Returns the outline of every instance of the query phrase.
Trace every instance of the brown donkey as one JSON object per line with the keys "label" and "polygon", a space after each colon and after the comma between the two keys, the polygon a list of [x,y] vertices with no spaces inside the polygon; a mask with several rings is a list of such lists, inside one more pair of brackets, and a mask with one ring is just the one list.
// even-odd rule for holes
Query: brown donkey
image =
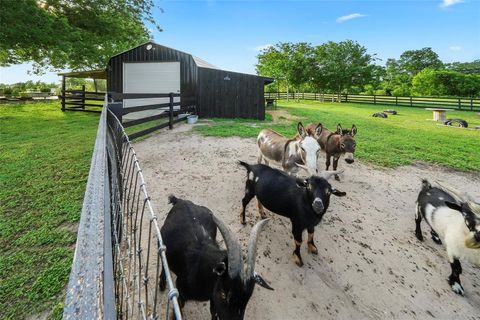
{"label": "brown donkey", "polygon": [[[320,131],[315,124],[310,124],[306,129],[308,134],[313,134],[317,140],[321,148],[326,154],[326,170],[328,170],[330,165],[330,158],[333,157],[333,170],[337,170],[338,162],[341,155],[345,155],[345,161],[349,164],[354,163],[354,155],[356,144],[354,137],[358,130],[354,124],[350,130],[344,129],[338,123],[336,132],[332,132],[323,126]],[[334,175],[336,180],[340,180],[338,175]]]}

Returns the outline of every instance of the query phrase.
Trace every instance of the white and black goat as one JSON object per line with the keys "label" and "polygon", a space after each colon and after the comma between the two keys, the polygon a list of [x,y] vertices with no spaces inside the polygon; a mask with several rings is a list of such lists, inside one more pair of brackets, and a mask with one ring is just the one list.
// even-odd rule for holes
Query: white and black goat
{"label": "white and black goat", "polygon": [[460,260],[466,260],[475,265],[480,265],[480,205],[459,194],[459,193],[441,186],[434,187],[426,180],[422,180],[422,188],[417,199],[416,218],[416,228],[415,233],[417,238],[423,242],[423,237],[420,224],[424,217],[431,228],[432,239],[438,244],[444,244],[447,252],[448,260],[451,266],[452,271],[448,281],[452,289],[455,293],[463,295],[464,291],[460,281],[460,275],[462,271]]}

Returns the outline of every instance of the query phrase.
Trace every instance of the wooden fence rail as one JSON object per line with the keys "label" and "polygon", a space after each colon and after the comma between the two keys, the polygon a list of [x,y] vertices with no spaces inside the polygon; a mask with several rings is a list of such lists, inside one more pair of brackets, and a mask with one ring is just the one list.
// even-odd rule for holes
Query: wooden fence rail
{"label": "wooden fence rail", "polygon": [[81,89],[66,90],[62,85],[61,97],[61,111],[74,111],[95,112],[100,113],[104,103],[105,97],[104,98],[105,92],[91,92],[85,90],[85,85],[83,85]]}
{"label": "wooden fence rail", "polygon": [[428,107],[438,107],[469,111],[480,111],[480,98],[453,97],[451,98],[425,97],[399,96],[367,95],[363,95],[343,94],[339,97],[335,94],[309,93],[295,93],[291,92],[287,94],[286,92],[265,92],[265,99],[293,99],[325,101],[355,103],[394,106],[402,106],[423,108]]}
{"label": "wooden fence rail", "polygon": [[[182,113],[191,112],[195,112],[194,108],[182,108],[180,102],[174,102],[174,98],[181,97],[179,93],[125,93],[108,92],[108,101],[115,102],[113,108],[121,108],[121,110],[117,113],[121,115],[120,120],[124,128],[151,122],[153,126],[133,133],[129,134],[129,138],[132,140],[166,127],[173,128],[173,124],[186,120],[186,118],[173,118]],[[123,99],[144,99],[147,98],[169,98],[169,103],[160,103],[148,105],[145,105],[123,108]],[[122,117],[125,115],[146,110],[161,110],[160,114],[146,116],[141,118],[129,120]],[[168,118],[168,121],[157,124],[152,122],[164,118]],[[173,107],[177,107],[181,106],[177,111]]]}

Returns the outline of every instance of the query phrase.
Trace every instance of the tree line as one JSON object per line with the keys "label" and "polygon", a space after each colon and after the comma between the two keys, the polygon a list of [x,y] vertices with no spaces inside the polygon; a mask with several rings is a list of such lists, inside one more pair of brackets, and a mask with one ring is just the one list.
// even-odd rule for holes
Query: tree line
{"label": "tree line", "polygon": [[438,54],[428,47],[416,50],[408,50],[402,53],[399,59],[388,58],[384,66],[377,64],[380,60],[373,54],[368,53],[365,47],[352,40],[337,42],[328,42],[315,46],[305,42],[280,42],[263,50],[257,57],[258,61],[256,66],[257,74],[274,78],[276,82],[268,87],[267,91],[288,91],[345,94],[368,94],[402,96],[453,96],[476,97],[480,96],[480,60],[465,62],[443,63],[439,58]]}
{"label": "tree line", "polygon": [[[59,96],[61,89],[61,85],[58,83],[48,83],[40,81],[35,81],[29,80],[25,82],[20,82],[12,84],[6,84],[0,83],[0,96],[10,96],[17,97],[24,96],[28,92],[50,92],[54,89],[53,91]],[[96,84],[92,79],[74,78],[66,78],[66,89],[80,89],[84,85],[86,91],[94,92],[95,91],[102,92],[106,92],[106,80],[100,79],[96,80]]]}

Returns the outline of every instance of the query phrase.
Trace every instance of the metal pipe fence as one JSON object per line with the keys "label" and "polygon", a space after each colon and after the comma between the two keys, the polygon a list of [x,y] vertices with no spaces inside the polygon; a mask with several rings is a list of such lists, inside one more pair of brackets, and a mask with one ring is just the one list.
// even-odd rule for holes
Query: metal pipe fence
{"label": "metal pipe fence", "polygon": [[[101,114],[80,221],[76,249],[65,300],[63,319],[158,319],[163,316],[166,320],[172,312],[176,319],[182,319],[177,299],[179,293],[174,286],[166,258],[165,247],[161,236],[156,214],[146,188],[146,183],[137,156],[121,123],[107,103]],[[166,294],[159,292],[161,267],[165,271],[167,288]]]}

